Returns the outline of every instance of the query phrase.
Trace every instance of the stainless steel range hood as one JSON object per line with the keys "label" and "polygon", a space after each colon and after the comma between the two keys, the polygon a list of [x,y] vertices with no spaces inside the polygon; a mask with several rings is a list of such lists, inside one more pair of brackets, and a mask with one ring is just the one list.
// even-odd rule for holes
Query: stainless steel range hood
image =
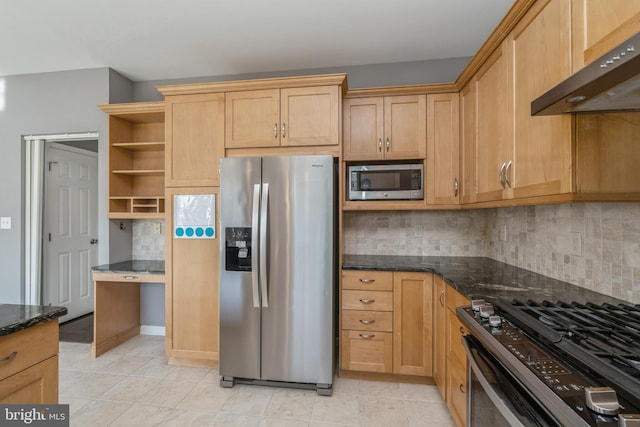
{"label": "stainless steel range hood", "polygon": [[640,110],[640,32],[608,53],[604,55],[536,99],[531,104],[531,115],[553,115],[567,113],[598,112]]}

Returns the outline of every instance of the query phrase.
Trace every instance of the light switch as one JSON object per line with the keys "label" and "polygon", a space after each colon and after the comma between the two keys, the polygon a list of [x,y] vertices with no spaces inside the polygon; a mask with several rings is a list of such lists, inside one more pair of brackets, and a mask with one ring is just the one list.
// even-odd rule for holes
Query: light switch
{"label": "light switch", "polygon": [[11,229],[11,217],[1,217],[0,220],[0,229]]}

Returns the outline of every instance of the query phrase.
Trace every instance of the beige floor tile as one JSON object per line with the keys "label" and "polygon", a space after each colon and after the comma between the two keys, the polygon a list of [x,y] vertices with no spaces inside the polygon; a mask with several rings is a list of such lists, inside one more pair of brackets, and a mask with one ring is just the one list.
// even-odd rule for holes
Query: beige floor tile
{"label": "beige floor tile", "polygon": [[138,335],[123,343],[108,352],[120,354],[136,355],[140,356],[161,357],[165,357],[165,337],[161,336],[143,335]]}
{"label": "beige floor tile", "polygon": [[70,417],[70,426],[73,427],[88,427],[86,426],[97,427],[108,426],[132,405],[128,403],[104,401],[97,400],[80,409],[74,416]]}
{"label": "beige floor tile", "polygon": [[157,386],[141,397],[139,402],[157,406],[174,408],[193,390],[197,383],[189,382],[165,382],[164,380],[157,385]]}
{"label": "beige floor tile", "polygon": [[352,395],[347,395],[334,392],[334,395],[330,397],[323,397],[319,396],[316,400],[313,409],[311,417],[311,421],[315,422],[334,423],[340,423],[350,425],[358,425],[359,421],[359,405],[358,396]]}
{"label": "beige floor tile", "polygon": [[333,393],[337,393],[353,395],[357,395],[360,393],[359,388],[359,380],[335,377],[333,384]]}
{"label": "beige floor tile", "polygon": [[255,415],[261,416],[265,414],[266,409],[274,392],[273,388],[256,386],[237,385],[233,388],[233,392],[224,404],[222,410],[225,412],[238,414]]}
{"label": "beige floor tile", "polygon": [[399,383],[391,382],[363,381],[359,381],[359,394],[362,396],[368,396],[380,398],[385,397],[393,399],[398,399],[400,394],[400,388]]}
{"label": "beige floor tile", "polygon": [[157,425],[159,427],[210,427],[216,418],[218,413],[210,411],[194,410],[174,409],[162,422]]}
{"label": "beige floor tile", "polygon": [[375,398],[360,396],[358,399],[359,408],[358,412],[359,418],[359,425],[371,427],[386,427],[390,426],[399,427],[407,427],[409,424],[404,405],[402,400],[391,399],[387,398]]}
{"label": "beige floor tile", "polygon": [[201,382],[214,383],[219,384],[220,380],[220,375],[218,369],[212,368],[201,380]]}
{"label": "beige floor tile", "polygon": [[204,379],[211,370],[211,368],[193,367],[178,366],[174,366],[174,370],[173,368],[163,380],[167,382],[178,381],[185,381],[198,382]]}
{"label": "beige floor tile", "polygon": [[258,427],[307,427],[309,424],[305,421],[288,419],[274,418],[263,418]]}
{"label": "beige floor tile", "polygon": [[210,425],[214,427],[258,427],[263,419],[260,417],[248,415],[234,414],[230,414],[222,413],[218,414]]}
{"label": "beige floor tile", "polygon": [[87,405],[93,401],[90,399],[77,398],[61,395],[59,397],[59,404],[69,404],[69,413],[71,417],[76,413],[83,407]]}
{"label": "beige floor tile", "polygon": [[119,375],[130,375],[148,363],[153,357],[124,355],[119,358],[98,368],[100,372],[111,373]]}
{"label": "beige floor tile", "polygon": [[158,388],[160,384],[160,380],[151,378],[130,376],[125,378],[109,390],[103,394],[102,398],[106,400],[117,401],[132,403],[141,403],[149,393]]}
{"label": "beige floor tile", "polygon": [[291,418],[301,420],[309,420],[317,397],[316,391],[308,390],[281,389],[275,390],[264,414],[269,417],[286,418]]}
{"label": "beige floor tile", "polygon": [[162,357],[151,357],[146,364],[142,365],[142,366],[132,373],[132,375],[137,376],[141,376],[159,379],[164,379],[177,367],[168,365],[166,358]]}
{"label": "beige floor tile", "polygon": [[59,344],[59,353],[78,352],[90,354],[91,349],[91,345],[83,343],[65,342],[61,341]]}
{"label": "beige floor tile", "polygon": [[133,404],[113,422],[112,426],[123,427],[150,427],[155,426],[163,422],[172,413],[173,409],[141,404]]}
{"label": "beige floor tile", "polygon": [[436,385],[408,384],[400,382],[399,387],[400,394],[396,397],[403,399],[410,400],[416,400],[434,402],[442,403],[443,399]]}
{"label": "beige floor tile", "polygon": [[106,392],[121,381],[127,377],[101,373],[85,372],[65,371],[61,370],[59,373],[59,394],[71,397],[89,399],[95,399],[99,398]]}
{"label": "beige floor tile", "polygon": [[411,427],[424,427],[436,426],[443,427],[455,427],[455,424],[449,413],[445,403],[412,401],[404,401],[405,409]]}
{"label": "beige floor tile", "polygon": [[233,392],[232,389],[222,388],[216,383],[210,383],[203,382],[195,384],[192,390],[177,404],[177,408],[186,409],[197,409],[218,411],[221,410],[223,405]]}
{"label": "beige floor tile", "polygon": [[325,423],[311,422],[307,425],[310,427],[341,427],[350,426],[347,424]]}

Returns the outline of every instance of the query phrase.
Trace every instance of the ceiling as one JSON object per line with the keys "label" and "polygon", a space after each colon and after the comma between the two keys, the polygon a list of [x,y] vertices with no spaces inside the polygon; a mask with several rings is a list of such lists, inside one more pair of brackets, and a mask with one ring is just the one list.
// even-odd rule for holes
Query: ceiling
{"label": "ceiling", "polygon": [[425,60],[472,56],[504,16],[515,0],[166,0],[20,0],[3,2],[0,14],[0,76],[103,67],[110,67],[132,80],[138,81],[224,75]]}

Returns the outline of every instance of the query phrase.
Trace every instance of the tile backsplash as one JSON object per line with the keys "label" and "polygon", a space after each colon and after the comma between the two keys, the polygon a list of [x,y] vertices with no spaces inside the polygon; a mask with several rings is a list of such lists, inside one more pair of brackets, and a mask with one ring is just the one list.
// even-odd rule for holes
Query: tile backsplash
{"label": "tile backsplash", "polygon": [[344,212],[344,253],[382,255],[485,256],[635,303],[640,303],[640,203],[579,203],[491,209],[454,211],[394,212]]}
{"label": "tile backsplash", "polygon": [[[132,243],[133,241],[132,253],[133,259],[160,260],[165,260],[165,228],[163,220],[134,220],[132,223]],[[159,223],[159,232],[155,229]]]}

